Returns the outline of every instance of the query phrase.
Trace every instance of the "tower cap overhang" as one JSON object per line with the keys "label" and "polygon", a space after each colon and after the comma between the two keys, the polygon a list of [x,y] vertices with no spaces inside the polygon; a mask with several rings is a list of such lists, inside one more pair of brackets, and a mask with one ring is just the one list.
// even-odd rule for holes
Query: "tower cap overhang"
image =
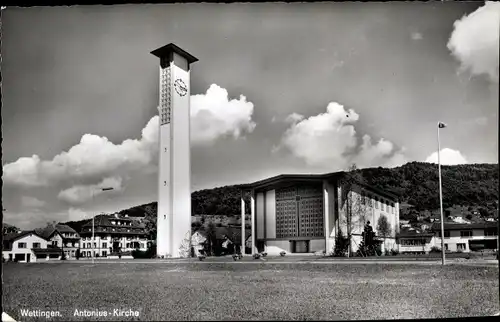
{"label": "tower cap overhang", "polygon": [[152,54],[160,58],[160,59],[164,57],[170,57],[171,53],[175,53],[183,57],[187,60],[188,64],[191,64],[198,61],[198,59],[184,50],[172,43],[171,43],[164,46],[154,50],[150,52]]}

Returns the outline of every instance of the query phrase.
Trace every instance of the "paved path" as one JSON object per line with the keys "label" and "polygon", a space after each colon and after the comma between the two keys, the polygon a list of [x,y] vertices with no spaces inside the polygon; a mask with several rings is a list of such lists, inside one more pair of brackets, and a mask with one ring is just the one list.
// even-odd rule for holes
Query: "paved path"
{"label": "paved path", "polygon": [[[427,259],[421,260],[409,259],[345,259],[323,258],[266,258],[257,260],[250,257],[246,257],[241,260],[235,261],[231,258],[223,257],[221,258],[208,258],[203,261],[191,258],[185,259],[97,259],[93,264],[91,260],[50,261],[36,262],[40,264],[84,264],[89,266],[103,264],[200,264],[232,264],[241,265],[264,264],[271,264],[275,265],[286,264],[286,265],[293,264],[304,265],[302,264],[327,265],[337,264],[348,265],[362,265],[366,264],[393,265],[441,265],[441,259]],[[446,265],[486,266],[490,266],[494,267],[498,266],[498,261],[481,259],[472,260],[458,259],[450,259],[446,261]]]}

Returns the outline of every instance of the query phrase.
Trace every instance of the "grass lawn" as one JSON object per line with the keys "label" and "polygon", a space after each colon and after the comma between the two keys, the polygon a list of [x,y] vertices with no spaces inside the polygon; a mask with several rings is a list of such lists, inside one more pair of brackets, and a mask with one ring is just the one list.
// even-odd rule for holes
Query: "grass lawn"
{"label": "grass lawn", "polygon": [[[90,263],[66,262],[65,263],[35,264],[7,263],[3,265],[3,310],[16,319],[21,318],[20,309],[60,311],[61,317],[50,320],[261,320],[306,320],[424,318],[460,317],[493,315],[499,311],[498,284],[498,267],[478,267],[450,265],[444,267],[407,264],[376,265],[274,264],[219,264],[207,262],[178,264],[158,263],[97,263],[93,267]],[[111,312],[115,309],[140,311],[140,317],[107,317],[95,318],[73,317],[75,309],[98,310]],[[22,321],[31,321],[24,316]]]}

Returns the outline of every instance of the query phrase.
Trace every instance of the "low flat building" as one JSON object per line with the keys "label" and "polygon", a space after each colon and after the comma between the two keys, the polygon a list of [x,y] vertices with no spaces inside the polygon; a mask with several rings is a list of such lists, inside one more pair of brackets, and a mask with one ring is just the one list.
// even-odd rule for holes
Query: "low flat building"
{"label": "low flat building", "polygon": [[29,262],[36,262],[42,260],[60,260],[62,256],[62,249],[57,247],[53,247],[50,245],[50,241],[41,236],[34,231],[25,231],[23,232],[7,234],[3,236],[2,254],[4,261]]}
{"label": "low flat building", "polygon": [[[484,222],[482,223],[461,224],[453,223],[444,223],[444,243],[445,251],[450,252],[467,252],[485,250],[495,250],[498,246],[498,234],[497,223]],[[402,231],[398,236],[399,251],[402,253],[429,253],[433,246],[441,250],[441,224],[434,224],[427,233],[419,233],[415,231]]]}
{"label": "low flat building", "polygon": [[[485,222],[481,223],[461,224],[448,223],[444,223],[444,245],[446,251],[457,252],[467,252],[484,249],[497,249],[498,231],[496,222]],[[441,224],[434,224],[431,228],[435,235],[436,248],[437,247],[441,248]]]}
{"label": "low flat building", "polygon": [[93,227],[92,220],[82,226],[82,231],[80,232],[81,240],[81,245],[80,252],[82,257],[92,257],[92,252],[94,252],[94,257],[106,257],[113,253],[119,253],[130,252],[137,249],[142,251],[146,251],[148,246],[148,235],[144,226],[137,221],[116,214],[114,215],[99,215],[94,218],[94,241],[92,238],[92,233]]}
{"label": "low flat building", "polygon": [[[351,250],[355,253],[362,238],[361,234],[365,224],[369,220],[377,237],[382,237],[377,230],[378,219],[385,215],[390,226],[390,232],[384,239],[382,249],[390,250],[396,247],[396,233],[399,229],[399,197],[392,192],[380,190],[358,181],[353,184],[348,184],[346,172],[337,172],[328,174],[312,175],[281,175],[249,184],[241,185],[242,195],[249,191],[251,195],[251,254],[266,251],[269,255],[275,255],[283,251],[290,253],[312,253],[324,251],[328,253],[333,252],[336,237],[341,231],[344,237],[350,229],[352,236]],[[246,213],[242,202],[242,213]],[[242,239],[247,240],[244,233]]]}
{"label": "low flat building", "polygon": [[406,230],[400,232],[397,236],[397,241],[399,246],[398,249],[401,254],[428,254],[436,242],[434,233],[420,233],[414,230],[412,231]]}

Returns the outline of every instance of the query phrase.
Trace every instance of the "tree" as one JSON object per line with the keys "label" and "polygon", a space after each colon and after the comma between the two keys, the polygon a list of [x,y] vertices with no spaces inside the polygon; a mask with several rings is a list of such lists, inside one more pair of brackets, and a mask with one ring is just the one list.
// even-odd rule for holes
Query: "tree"
{"label": "tree", "polygon": [[373,231],[373,229],[370,224],[369,220],[365,225],[364,230],[362,234],[362,241],[359,247],[358,251],[358,255],[363,256],[373,256],[376,254],[375,243],[375,239],[374,241],[375,234]]}
{"label": "tree", "polygon": [[480,216],[484,218],[484,217],[488,217],[489,215],[488,210],[486,208],[482,207],[480,208],[479,209]]}
{"label": "tree", "polygon": [[216,242],[216,228],[213,222],[211,221],[210,221],[207,226],[207,240],[209,247],[209,251],[212,256],[213,253],[214,245]]}
{"label": "tree", "polygon": [[11,233],[16,233],[20,232],[20,229],[14,226],[4,223],[3,226],[3,235]]}
{"label": "tree", "polygon": [[348,247],[347,250],[347,257],[350,257],[352,250],[352,234],[356,228],[365,223],[367,212],[367,207],[365,197],[358,184],[363,182],[363,178],[357,168],[356,164],[352,164],[342,180],[342,202],[344,209],[344,216],[342,216],[340,222],[346,231]]}
{"label": "tree", "polygon": [[385,248],[385,244],[386,238],[390,236],[392,232],[391,226],[386,216],[385,215],[381,215],[378,220],[377,227],[378,235],[383,237],[384,241],[384,246]]}

